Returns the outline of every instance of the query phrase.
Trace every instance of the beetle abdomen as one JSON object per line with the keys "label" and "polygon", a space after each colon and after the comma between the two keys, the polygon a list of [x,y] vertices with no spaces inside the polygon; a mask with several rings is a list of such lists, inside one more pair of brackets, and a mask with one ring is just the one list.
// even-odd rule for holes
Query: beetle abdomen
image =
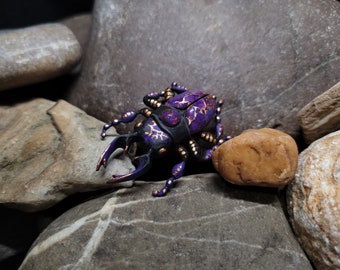
{"label": "beetle abdomen", "polygon": [[216,106],[216,102],[214,98],[212,96],[208,95],[198,100],[187,108],[187,110],[185,114],[191,134],[194,134],[200,131],[206,127],[213,119],[215,114]]}
{"label": "beetle abdomen", "polygon": [[193,104],[198,100],[208,95],[208,94],[198,90],[191,90],[186,92],[185,92],[178,95],[168,100],[165,104],[165,105],[176,108],[182,110],[186,109],[187,108]]}

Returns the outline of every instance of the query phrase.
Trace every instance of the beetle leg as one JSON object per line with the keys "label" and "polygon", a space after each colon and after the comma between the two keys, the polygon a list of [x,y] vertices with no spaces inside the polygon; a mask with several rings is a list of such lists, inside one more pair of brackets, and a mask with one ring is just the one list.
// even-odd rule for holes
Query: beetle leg
{"label": "beetle leg", "polygon": [[[151,108],[155,109],[159,107],[166,102],[166,101],[175,96],[175,93],[178,94],[185,92],[188,90],[186,87],[182,86],[175,82],[173,82],[170,87],[169,87],[163,91],[159,92],[152,92],[145,96],[143,99],[144,104],[150,107]],[[161,101],[158,100],[162,97],[165,99]]]}
{"label": "beetle leg", "polygon": [[[171,88],[169,86],[166,90],[159,92],[152,92],[145,96],[143,99],[144,104],[150,107],[151,108],[156,109],[166,102],[167,100],[171,98],[175,95]],[[163,100],[159,100],[162,96]]]}
{"label": "beetle leg", "polygon": [[144,104],[150,107],[151,108],[155,109],[159,107],[164,103],[157,100],[161,97],[164,96],[164,91],[161,92],[152,92],[145,96],[144,96],[143,100]]}
{"label": "beetle leg", "polygon": [[178,94],[188,91],[189,90],[185,87],[180,85],[176,82],[173,82],[171,85],[171,90],[177,93]]}
{"label": "beetle leg", "polygon": [[213,148],[213,150],[224,142],[232,138],[230,137],[232,136],[225,136],[223,135],[224,129],[222,124],[221,123],[221,118],[220,116],[222,108],[221,110],[221,108],[224,102],[222,101],[224,100],[219,100],[217,104],[216,113],[216,118],[215,116],[216,124],[215,128],[216,136],[216,140],[215,144],[216,144]]}
{"label": "beetle leg", "polygon": [[186,149],[183,147],[181,146],[177,149],[180,154],[182,158],[182,161],[175,165],[172,169],[172,177],[166,180],[166,182],[163,188],[159,190],[154,190],[151,194],[155,197],[160,197],[166,195],[166,194],[172,187],[174,183],[174,179],[175,180],[179,178],[183,175],[184,170],[188,157],[188,153]]}
{"label": "beetle leg", "polygon": [[151,111],[147,108],[143,108],[138,111],[136,110],[129,110],[122,114],[120,118],[113,119],[113,121],[105,124],[102,129],[101,135],[103,139],[106,136],[106,132],[110,127],[115,126],[121,123],[128,123],[132,121],[140,114],[146,117],[149,117],[151,113]]}
{"label": "beetle leg", "polygon": [[[190,150],[192,154],[197,160],[201,161],[205,161],[210,160],[212,156],[212,152],[214,148],[203,150],[201,149],[196,141],[192,139],[192,140],[189,141]],[[210,135],[212,136],[211,132]]]}

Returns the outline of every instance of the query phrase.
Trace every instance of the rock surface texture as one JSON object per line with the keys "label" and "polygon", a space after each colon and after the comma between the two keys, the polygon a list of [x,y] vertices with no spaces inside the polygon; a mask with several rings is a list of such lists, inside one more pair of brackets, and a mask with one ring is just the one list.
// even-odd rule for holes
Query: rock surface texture
{"label": "rock surface texture", "polygon": [[[184,1],[170,1],[161,0],[156,3],[145,0],[135,2],[111,0],[96,1],[93,12],[93,22],[88,51],[84,60],[83,72],[68,100],[97,118],[107,122],[120,115],[127,110],[145,107],[142,101],[143,96],[150,92],[164,90],[173,80],[192,89],[202,89],[225,100],[221,117],[228,135],[236,136],[245,129],[268,127],[279,129],[293,136],[300,134],[297,113],[305,104],[329,88],[340,80],[340,54],[339,50],[340,22],[340,2],[335,0],[326,1],[312,0],[294,1],[290,0],[276,1]],[[117,131],[127,133],[127,129],[120,125]]]}
{"label": "rock surface texture", "polygon": [[302,129],[303,129],[304,137],[307,143],[311,143],[316,140],[327,134],[340,129],[340,81],[338,83],[306,105],[298,114]]}
{"label": "rock surface texture", "polygon": [[340,130],[326,136],[312,143],[305,151],[300,154],[298,169],[296,176],[289,186],[287,194],[287,202],[289,215],[295,232],[305,251],[317,269],[340,269],[340,222],[339,218],[340,214]]}
{"label": "rock surface texture", "polygon": [[298,157],[298,148],[293,138],[286,133],[273,129],[265,128],[257,130],[248,130],[224,143],[213,152],[213,164],[222,177],[233,184],[274,187],[282,187],[289,183],[293,178],[296,170]]}
{"label": "rock surface texture", "polygon": [[61,21],[60,23],[64,24],[66,26],[73,32],[79,43],[81,47],[83,52],[86,52],[89,37],[92,20],[92,18],[91,14],[81,14],[83,15],[78,15],[70,17]]}
{"label": "rock surface texture", "polygon": [[46,24],[15,30],[0,31],[0,90],[17,87],[46,80],[68,72],[78,63],[81,57],[81,48],[77,40],[71,30],[64,25],[55,23],[56,24]]}
{"label": "rock surface texture", "polygon": [[180,179],[177,183],[178,188],[172,190],[166,197],[154,198],[150,196],[150,191],[155,183],[138,182],[133,188],[124,188],[80,205],[68,211],[52,223],[37,239],[20,268],[21,270],[34,269],[193,269],[313,269],[294,237],[275,194],[257,191],[237,189],[221,180],[217,174],[201,174]]}
{"label": "rock surface texture", "polygon": [[100,139],[100,133],[103,123],[89,116],[79,109],[64,101],[54,102],[43,99],[35,99],[29,102],[21,103],[14,106],[0,106],[0,148],[2,149],[0,157],[0,203],[26,211],[35,211],[48,208],[73,193],[110,187],[105,183],[105,178],[109,178],[113,174],[124,174],[129,172],[133,167],[128,158],[115,160],[106,171],[95,172],[97,160],[109,142]]}

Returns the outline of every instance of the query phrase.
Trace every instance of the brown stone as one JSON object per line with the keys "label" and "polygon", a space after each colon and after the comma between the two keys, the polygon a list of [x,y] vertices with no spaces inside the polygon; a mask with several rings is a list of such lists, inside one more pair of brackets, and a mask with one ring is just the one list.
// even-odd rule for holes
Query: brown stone
{"label": "brown stone", "polygon": [[30,27],[14,30],[9,30],[0,32],[0,90],[3,90],[43,81],[60,75],[68,72],[79,62],[81,55],[81,49],[77,40],[71,30],[64,25],[55,23],[56,24],[47,24]]}
{"label": "brown stone", "polygon": [[0,160],[0,204],[30,212],[45,209],[59,202],[71,194],[105,188],[113,188],[105,183],[105,179],[110,178],[112,174],[124,174],[129,172],[134,168],[128,157],[117,159],[109,164],[106,170],[95,171],[97,161],[102,152],[110,142],[110,136],[105,140],[101,140],[100,133],[103,123],[68,103],[62,100],[57,103],[43,99],[35,99],[28,102],[20,103],[14,106],[0,106],[0,147],[1,151]]}
{"label": "brown stone", "polygon": [[234,184],[274,187],[282,187],[292,180],[297,166],[298,151],[297,146],[293,138],[287,134],[273,129],[266,128],[257,130],[248,130],[236,137],[222,144],[213,154],[213,163],[216,169],[224,179]]}
{"label": "brown stone", "polygon": [[336,131],[314,142],[304,151],[300,154],[299,159],[297,172],[295,178],[288,187],[287,192],[287,205],[289,214],[293,228],[303,248],[317,269],[340,269],[340,167],[340,131]]}
{"label": "brown stone", "polygon": [[303,130],[304,137],[307,143],[311,143],[316,140],[327,134],[340,129],[340,81],[338,83],[306,105],[298,114],[299,119],[301,126]]}

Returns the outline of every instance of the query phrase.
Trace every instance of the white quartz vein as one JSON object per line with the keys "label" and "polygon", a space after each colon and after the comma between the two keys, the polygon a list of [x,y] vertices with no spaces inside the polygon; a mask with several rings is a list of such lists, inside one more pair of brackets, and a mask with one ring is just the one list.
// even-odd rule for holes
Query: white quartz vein
{"label": "white quartz vein", "polygon": [[[277,251],[281,252],[285,254],[288,254],[294,257],[299,258],[306,259],[303,253],[288,248],[288,249],[280,247],[267,247],[257,244],[253,244],[236,240],[237,239],[227,239],[223,240],[215,239],[204,238],[200,238],[181,236],[179,237],[178,235],[174,236],[169,236],[162,234],[157,233],[144,230],[142,231],[145,232],[145,233],[156,237],[165,239],[173,241],[178,241],[182,240],[188,242],[194,242],[205,243],[216,244],[220,247],[225,244],[230,245],[234,245],[241,246],[247,248],[260,250],[264,250],[272,252]],[[214,249],[216,248],[215,246]]]}
{"label": "white quartz vein", "polygon": [[[68,226],[54,234],[50,236],[32,248],[26,257],[22,265],[33,256],[36,256],[58,243],[67,238],[71,235],[90,222],[95,222],[97,221],[97,225],[92,236],[89,241],[85,248],[82,256],[79,261],[87,254],[89,255],[94,253],[96,249],[100,242],[101,238],[104,234],[110,222],[112,223],[111,216],[115,209],[120,208],[124,208],[131,205],[145,203],[149,201],[154,201],[154,198],[150,197],[149,198],[121,203],[116,203],[118,198],[116,195],[126,192],[126,188],[121,188],[123,189],[118,190],[113,197],[109,198],[102,208],[97,211],[92,213],[77,220]],[[177,196],[185,196],[189,193],[194,192],[199,190],[199,188],[193,190],[178,194]],[[158,199],[159,200],[165,200],[166,196]],[[96,220],[99,215],[101,219],[98,221]]]}
{"label": "white quartz vein", "polygon": [[155,225],[166,225],[164,226],[171,225],[180,224],[208,220],[213,220],[219,217],[221,217],[227,215],[237,215],[241,213],[247,212],[258,208],[268,207],[268,205],[256,205],[254,206],[244,207],[237,209],[233,209],[232,211],[215,213],[215,214],[200,216],[196,216],[192,218],[174,220],[161,222],[152,220],[142,219],[134,219],[126,221],[120,220],[116,218],[112,219],[111,221],[115,223],[118,223],[126,225],[131,225],[139,223],[149,223]]}
{"label": "white quartz vein", "polygon": [[[112,207],[115,203],[117,199],[116,197],[112,197],[107,201],[101,209],[79,219],[73,223],[49,237],[32,248],[26,257],[22,265],[24,265],[27,260],[31,257],[35,256],[46,250],[50,248],[54,245],[58,243],[67,238],[89,222],[95,222],[98,215],[102,217],[106,215],[110,217],[114,207]],[[95,231],[97,231],[97,235],[103,235],[107,227],[105,228],[105,222],[109,223],[110,219],[104,219],[98,221]],[[97,247],[98,244],[101,238],[97,240],[93,240],[95,233],[94,233],[90,239],[86,247],[85,248],[84,253],[89,252],[89,249],[93,247]],[[103,227],[105,230],[103,232]]]}
{"label": "white quartz vein", "polygon": [[91,261],[92,256],[97,249],[110,223],[111,218],[113,210],[112,209],[112,205],[114,205],[117,199],[117,197],[112,197],[114,198],[109,199],[101,209],[100,212],[100,218],[94,231],[91,237],[83,251],[82,255],[78,261],[74,266],[73,269],[82,269],[82,266],[86,266],[86,264],[90,261]]}

